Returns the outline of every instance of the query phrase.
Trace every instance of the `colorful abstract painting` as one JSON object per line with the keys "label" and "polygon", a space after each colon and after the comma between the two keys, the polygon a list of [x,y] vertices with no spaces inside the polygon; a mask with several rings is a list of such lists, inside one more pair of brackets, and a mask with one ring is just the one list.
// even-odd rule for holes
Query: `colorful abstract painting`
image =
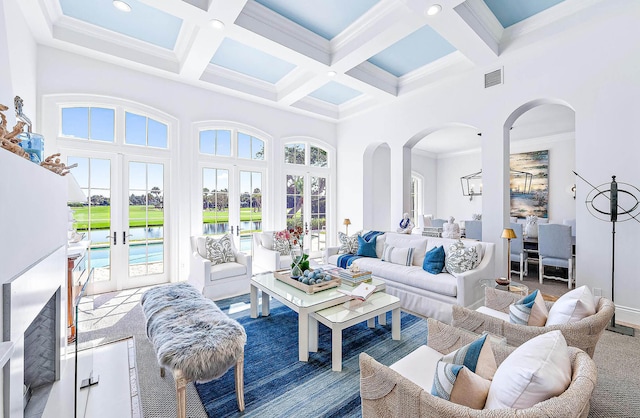
{"label": "colorful abstract painting", "polygon": [[511,171],[510,182],[510,216],[523,218],[527,216],[534,215],[540,218],[548,218],[548,199],[549,195],[548,180],[548,173],[549,161],[548,150],[539,151],[529,152],[510,155],[510,167]]}

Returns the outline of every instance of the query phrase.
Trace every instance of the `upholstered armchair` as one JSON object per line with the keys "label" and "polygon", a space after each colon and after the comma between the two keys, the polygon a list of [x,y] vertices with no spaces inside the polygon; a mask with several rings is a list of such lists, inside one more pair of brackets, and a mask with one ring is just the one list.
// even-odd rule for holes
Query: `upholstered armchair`
{"label": "upholstered armchair", "polygon": [[217,300],[242,294],[248,293],[250,289],[250,280],[252,276],[252,257],[237,250],[233,242],[233,238],[229,235],[231,244],[230,249],[233,253],[235,261],[223,262],[216,264],[207,257],[206,236],[191,236],[191,242],[190,273],[188,282],[198,289],[206,297],[212,300]]}
{"label": "upholstered armchair", "polygon": [[465,237],[468,239],[474,239],[482,242],[482,220],[465,220]]}
{"label": "upholstered armchair", "polygon": [[528,274],[528,253],[524,250],[523,235],[523,225],[516,223],[510,223],[510,228],[514,230],[517,237],[511,240],[510,249],[510,258],[511,262],[519,263],[519,269],[516,271],[512,270],[510,265],[510,272],[520,273],[519,274],[521,282],[524,276]]}
{"label": "upholstered armchair", "polygon": [[274,250],[274,232],[272,231],[253,232],[253,252],[254,262],[261,267],[270,271],[285,269],[291,268],[292,259],[290,255],[281,255],[279,251]]}
{"label": "upholstered armchair", "polygon": [[[571,227],[567,225],[555,224],[544,224],[538,226],[538,241],[539,263],[539,283],[543,284],[543,278],[549,278],[568,282],[568,288],[571,289],[573,281],[573,245],[571,231]],[[567,269],[567,279],[557,276],[547,275],[543,272],[546,266],[558,267]]]}
{"label": "upholstered armchair", "polygon": [[[378,362],[366,353],[360,354],[360,389],[363,418],[384,417],[504,417],[514,416],[523,417],[587,417],[590,406],[590,398],[595,386],[597,370],[594,361],[582,350],[572,347],[567,348],[571,366],[569,386],[563,393],[524,409],[505,408],[501,409],[474,409],[454,403],[431,394],[431,388],[435,366],[433,364],[443,355],[450,353],[471,342],[478,336],[428,318],[428,330],[427,343],[389,367]],[[515,349],[507,345],[491,344],[498,368]]]}
{"label": "upholstered armchair", "polygon": [[[554,330],[560,330],[564,336],[568,345],[584,350],[589,356],[593,357],[596,345],[603,331],[610,321],[615,311],[615,306],[611,300],[601,297],[597,301],[595,314],[579,320],[565,324],[538,326],[534,326],[514,324],[509,321],[509,306],[523,297],[521,295],[488,287],[485,291],[485,306],[480,308],[480,311],[468,309],[460,306],[452,305],[452,325],[478,334],[485,332],[505,337],[509,345],[518,346],[538,335]],[[545,302],[547,309],[551,309],[553,302]],[[489,314],[485,307],[496,312]]]}

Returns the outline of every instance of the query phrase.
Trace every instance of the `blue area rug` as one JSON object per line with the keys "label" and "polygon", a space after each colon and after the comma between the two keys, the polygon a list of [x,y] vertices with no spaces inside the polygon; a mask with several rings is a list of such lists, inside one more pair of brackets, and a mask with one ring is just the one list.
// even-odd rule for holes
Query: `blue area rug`
{"label": "blue area rug", "polygon": [[378,325],[373,329],[368,328],[364,322],[343,331],[343,372],[332,372],[331,367],[331,330],[319,323],[319,351],[310,354],[308,363],[298,361],[298,349],[297,314],[276,301],[271,301],[271,311],[268,317],[250,318],[248,295],[216,302],[223,311],[238,320],[245,328],[248,338],[245,350],[244,389],[246,410],[242,413],[238,412],[235,394],[233,368],[218,380],[201,384],[196,384],[196,388],[209,417],[255,416],[260,417],[361,417],[359,390],[359,368],[358,357],[361,352],[366,352],[382,363],[390,365],[426,342],[427,332],[426,321],[405,313],[401,317],[402,333],[400,342],[391,339],[391,313],[387,316],[387,326]]}

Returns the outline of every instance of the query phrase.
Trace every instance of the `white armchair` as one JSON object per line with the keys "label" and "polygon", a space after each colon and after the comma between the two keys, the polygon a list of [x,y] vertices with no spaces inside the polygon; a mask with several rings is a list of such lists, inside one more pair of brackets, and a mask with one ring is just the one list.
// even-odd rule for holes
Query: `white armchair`
{"label": "white armchair", "polygon": [[191,236],[191,242],[190,273],[188,282],[200,290],[205,297],[213,300],[217,300],[248,293],[250,289],[250,279],[252,276],[252,257],[243,253],[238,251],[233,244],[233,240],[231,240],[236,261],[213,265],[211,261],[207,258],[207,253],[205,245],[206,236]]}
{"label": "white armchair", "polygon": [[277,251],[273,250],[274,232],[272,231],[253,232],[253,248],[254,262],[258,265],[267,270],[272,271],[291,268],[292,258],[290,255],[282,255]]}

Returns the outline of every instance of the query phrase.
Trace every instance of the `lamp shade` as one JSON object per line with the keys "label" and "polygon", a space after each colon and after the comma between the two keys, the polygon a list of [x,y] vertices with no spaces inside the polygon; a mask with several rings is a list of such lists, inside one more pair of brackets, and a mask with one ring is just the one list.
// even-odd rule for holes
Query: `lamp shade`
{"label": "lamp shade", "polygon": [[508,239],[512,239],[516,238],[516,235],[513,229],[509,228],[505,228],[502,233],[501,238]]}
{"label": "lamp shade", "polygon": [[343,225],[347,225],[347,226],[351,224],[351,222],[349,218],[345,218],[343,222]]}

